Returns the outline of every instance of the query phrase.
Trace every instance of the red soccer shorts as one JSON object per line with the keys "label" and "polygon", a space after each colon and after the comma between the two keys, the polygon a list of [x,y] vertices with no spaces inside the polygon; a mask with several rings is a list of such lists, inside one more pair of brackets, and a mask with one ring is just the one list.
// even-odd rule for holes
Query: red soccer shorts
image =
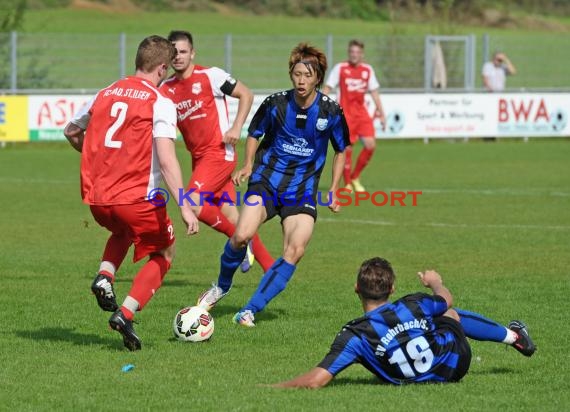
{"label": "red soccer shorts", "polygon": [[92,205],[90,207],[93,216],[98,224],[106,228],[114,234],[120,235],[126,232],[135,246],[133,261],[136,262],[150,254],[158,252],[174,244],[175,238],[172,223],[167,213],[165,206],[156,206],[149,202],[144,201],[139,203],[126,205],[110,205],[106,206]]}
{"label": "red soccer shorts", "polygon": [[363,112],[355,115],[346,115],[346,118],[349,129],[350,137],[350,141],[352,145],[357,142],[359,138],[364,137],[375,137],[375,131],[372,119],[367,112]]}
{"label": "red soccer shorts", "polygon": [[195,189],[195,193],[206,192],[213,193],[213,199],[218,200],[223,197],[223,199],[232,199],[235,203],[236,195],[235,188],[231,180],[231,176],[237,164],[237,160],[231,161],[227,161],[223,159],[203,157],[198,159],[193,159],[193,168],[191,177],[186,189],[188,190]]}

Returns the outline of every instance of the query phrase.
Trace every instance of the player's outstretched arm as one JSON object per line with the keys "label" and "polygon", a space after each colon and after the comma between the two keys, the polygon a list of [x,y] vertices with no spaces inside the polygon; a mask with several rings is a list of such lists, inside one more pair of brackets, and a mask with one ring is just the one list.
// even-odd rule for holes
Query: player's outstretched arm
{"label": "player's outstretched arm", "polygon": [[422,284],[426,287],[430,288],[434,295],[438,295],[446,300],[448,309],[452,307],[453,302],[453,298],[450,292],[443,284],[441,276],[434,270],[427,270],[424,272],[418,272],[418,276]]}
{"label": "player's outstretched arm", "polygon": [[75,124],[70,121],[66,126],[63,133],[73,148],[79,152],[82,152],[82,148],[84,136],[84,130]]}
{"label": "player's outstretched arm", "polygon": [[241,131],[249,113],[253,102],[253,94],[249,88],[239,81],[238,81],[234,89],[231,94],[232,97],[239,99],[237,112],[232,127],[223,135],[223,142],[225,143],[234,145],[238,142],[241,135]]}
{"label": "player's outstretched arm", "polygon": [[332,178],[331,185],[329,191],[331,197],[328,207],[332,212],[337,213],[340,211],[340,205],[337,201],[336,193],[339,187],[341,177],[344,169],[345,159],[345,155],[344,151],[342,152],[336,152],[333,158],[332,173]]}
{"label": "player's outstretched arm", "polygon": [[187,201],[180,205],[179,198],[179,189],[183,187],[182,175],[178,160],[175,151],[175,144],[173,139],[157,137],[155,139],[158,158],[163,178],[172,196],[180,207],[182,218],[187,226],[187,235],[197,234],[199,230],[198,220]]}
{"label": "player's outstretched arm", "polygon": [[253,164],[258,144],[258,140],[254,137],[248,136],[246,141],[245,156],[244,164],[242,168],[233,173],[232,177],[232,181],[235,185],[239,186],[243,181],[249,178],[252,172]]}
{"label": "player's outstretched arm", "polygon": [[325,369],[317,367],[308,372],[295,378],[291,380],[271,385],[269,386],[280,388],[298,388],[317,389],[325,386],[333,379],[333,375]]}

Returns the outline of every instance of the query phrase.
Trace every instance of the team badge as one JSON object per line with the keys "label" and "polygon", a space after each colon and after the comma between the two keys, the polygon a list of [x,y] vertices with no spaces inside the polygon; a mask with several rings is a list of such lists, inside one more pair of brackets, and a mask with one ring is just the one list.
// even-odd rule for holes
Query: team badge
{"label": "team badge", "polygon": [[197,95],[201,93],[202,91],[201,83],[196,83],[192,84],[192,89],[191,87],[192,93]]}
{"label": "team badge", "polygon": [[368,77],[368,73],[367,71],[363,71],[362,73],[362,77],[363,79],[367,79]]}
{"label": "team badge", "polygon": [[328,124],[328,119],[324,118],[319,118],[317,119],[316,128],[320,131],[324,131],[326,128]]}

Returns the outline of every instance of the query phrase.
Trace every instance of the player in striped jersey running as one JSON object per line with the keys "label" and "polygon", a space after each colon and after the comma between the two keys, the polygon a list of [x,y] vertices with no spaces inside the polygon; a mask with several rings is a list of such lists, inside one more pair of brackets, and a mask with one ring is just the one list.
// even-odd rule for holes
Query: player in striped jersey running
{"label": "player in striped jersey running", "polygon": [[316,368],[292,380],[273,385],[279,387],[295,387],[318,388],[326,385],[342,370],[354,363],[360,363],[384,382],[395,384],[423,382],[455,382],[464,377],[470,366],[471,350],[466,337],[477,340],[504,343],[512,346],[525,356],[532,356],[536,349],[524,324],[519,321],[513,321],[506,327],[475,313],[459,309],[451,309],[452,295],[444,285],[440,275],[432,270],[418,273],[421,283],[432,290],[432,295],[417,293],[405,296],[391,303],[388,299],[394,291],[395,276],[389,261],[376,257],[364,262],[359,270],[355,290],[362,303],[365,315],[346,324],[337,335],[328,354]]}

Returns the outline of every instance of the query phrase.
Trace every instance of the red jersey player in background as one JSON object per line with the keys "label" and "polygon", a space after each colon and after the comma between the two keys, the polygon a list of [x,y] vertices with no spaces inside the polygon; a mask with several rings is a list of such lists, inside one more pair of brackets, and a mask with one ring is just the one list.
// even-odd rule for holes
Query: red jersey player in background
{"label": "red jersey player in background", "polygon": [[[199,220],[229,237],[233,235],[239,215],[236,202],[236,192],[230,177],[237,163],[235,148],[253,101],[253,94],[243,83],[234,79],[225,71],[216,67],[204,67],[194,63],[195,51],[191,33],[184,31],[172,31],[168,37],[178,52],[171,64],[176,74],[161,85],[161,91],[176,104],[178,124],[188,150],[192,157],[192,174],[185,190],[192,191],[190,197],[195,204],[193,209]],[[242,263],[242,271],[247,271],[253,262],[254,256],[265,272],[275,262],[256,234],[248,248],[249,252]],[[234,123],[230,125],[226,100],[226,94],[239,99],[238,109]],[[213,201],[209,202],[199,198],[201,193],[213,193]]]}
{"label": "red jersey player in background", "polygon": [[376,146],[376,142],[373,121],[367,110],[364,97],[366,93],[370,92],[376,108],[374,116],[379,118],[384,128],[385,116],[378,92],[379,84],[372,66],[363,62],[364,56],[364,43],[358,40],[350,40],[348,47],[348,61],[339,63],[334,66],[323,89],[323,94],[329,94],[333,88],[338,87],[338,95],[337,99],[342,107],[349,127],[351,144],[360,139],[364,146],[357,160],[356,166],[352,170],[352,147],[347,147],[343,177],[347,188],[356,191],[366,191],[359,179],[362,171],[368,163],[372,157]]}
{"label": "red jersey player in background", "polygon": [[[137,49],[135,75],[117,81],[99,92],[74,118],[66,127],[64,133],[74,148],[81,152],[81,190],[84,203],[88,204],[96,221],[111,232],[104,251],[98,274],[91,287],[102,310],[115,312],[109,320],[110,327],[122,334],[124,345],[131,351],[141,349],[141,342],[133,329],[132,320],[136,311],[141,311],[161,285],[174,257],[175,241],[172,224],[166,210],[164,197],[156,194],[162,176],[178,204],[178,189],[183,184],[181,170],[175,153],[176,125],[176,111],[172,101],[164,97],[156,87],[166,77],[169,65],[176,51],[167,39],[157,36],[150,36],[142,41]],[[131,288],[121,307],[117,306],[113,285],[115,275],[126,255],[131,244],[135,244],[134,257],[135,262],[147,256],[150,258],[134,278]],[[189,235],[198,233],[198,220],[187,202],[179,207]]]}

